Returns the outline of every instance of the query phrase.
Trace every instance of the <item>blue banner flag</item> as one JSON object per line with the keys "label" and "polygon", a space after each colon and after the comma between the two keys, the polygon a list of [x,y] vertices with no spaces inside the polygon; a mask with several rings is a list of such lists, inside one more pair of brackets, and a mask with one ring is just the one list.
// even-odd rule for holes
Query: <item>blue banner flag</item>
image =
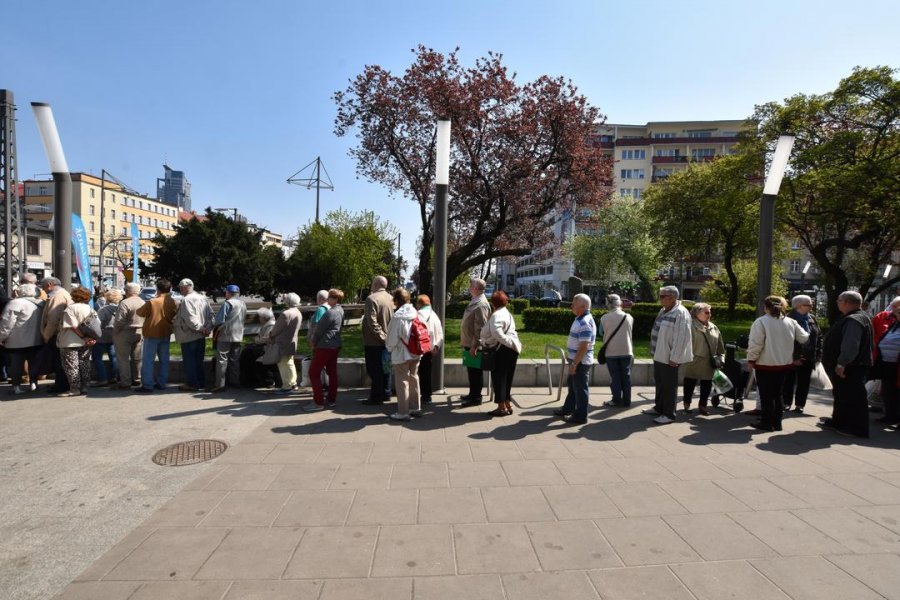
{"label": "blue banner flag", "polygon": [[[88,248],[88,241],[86,231],[84,227],[83,222],[79,215],[72,213],[72,236],[73,252],[76,262],[77,272],[80,285],[91,293],[92,297],[94,292]],[[93,307],[93,299],[89,302]],[[65,285],[70,282],[62,282]]]}
{"label": "blue banner flag", "polygon": [[139,279],[139,231],[136,223],[132,222],[131,225],[132,247],[133,266],[132,269],[132,283],[138,283]]}

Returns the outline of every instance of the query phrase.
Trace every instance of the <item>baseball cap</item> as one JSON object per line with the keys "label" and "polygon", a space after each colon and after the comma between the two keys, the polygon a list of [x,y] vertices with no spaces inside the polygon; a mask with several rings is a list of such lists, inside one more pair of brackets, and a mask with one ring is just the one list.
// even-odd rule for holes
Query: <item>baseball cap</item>
{"label": "baseball cap", "polygon": [[225,287],[227,292],[232,293],[240,293],[240,287],[234,284],[230,284]]}

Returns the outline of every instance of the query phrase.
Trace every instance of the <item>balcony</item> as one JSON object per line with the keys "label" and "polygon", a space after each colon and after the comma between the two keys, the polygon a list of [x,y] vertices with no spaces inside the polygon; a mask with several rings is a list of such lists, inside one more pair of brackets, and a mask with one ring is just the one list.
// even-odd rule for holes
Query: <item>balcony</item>
{"label": "balcony", "polygon": [[691,137],[657,138],[646,138],[618,139],[615,143],[616,147],[639,146],[661,145],[682,144],[708,144],[737,143],[739,138],[736,136],[716,136],[712,137],[697,138]]}
{"label": "balcony", "polygon": [[710,156],[652,156],[652,164],[683,164],[693,162],[709,162],[713,160],[717,157],[716,155]]}

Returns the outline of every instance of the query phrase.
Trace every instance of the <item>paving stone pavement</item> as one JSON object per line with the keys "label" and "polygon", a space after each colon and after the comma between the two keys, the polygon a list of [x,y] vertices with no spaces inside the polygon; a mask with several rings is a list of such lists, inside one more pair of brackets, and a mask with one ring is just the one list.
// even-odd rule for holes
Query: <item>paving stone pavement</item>
{"label": "paving stone pavement", "polygon": [[[171,499],[146,509],[146,518],[70,582],[58,597],[62,599],[349,599],[578,599],[629,600],[642,598],[713,599],[731,598],[858,599],[900,597],[900,434],[874,427],[871,440],[848,439],[815,428],[816,419],[831,412],[826,396],[812,397],[807,415],[786,417],[783,433],[761,433],[748,427],[751,418],[719,408],[709,417],[694,415],[667,426],[655,426],[641,413],[653,391],[640,387],[631,409],[594,409],[586,426],[569,427],[551,416],[557,404],[545,389],[517,388],[514,416],[489,419],[490,405],[463,409],[438,400],[422,419],[397,424],[384,418],[391,407],[363,407],[354,401],[362,391],[342,392],[335,411],[307,413],[295,402],[271,404],[270,413],[241,433],[241,440],[173,493]],[[592,389],[594,406],[609,398],[605,387]]]}

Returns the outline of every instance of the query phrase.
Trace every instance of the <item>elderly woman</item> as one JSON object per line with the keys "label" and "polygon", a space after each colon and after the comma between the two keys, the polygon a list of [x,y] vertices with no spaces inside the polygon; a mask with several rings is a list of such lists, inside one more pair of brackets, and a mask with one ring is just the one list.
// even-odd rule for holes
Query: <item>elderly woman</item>
{"label": "elderly woman", "polygon": [[616,294],[609,294],[606,300],[608,311],[599,320],[597,336],[602,337],[610,379],[611,399],[603,404],[606,408],[629,407],[631,403],[631,368],[633,360],[633,317],[624,312],[620,296]]}
{"label": "elderly woman", "polygon": [[[36,286],[32,284],[22,284],[15,291],[15,298],[6,304],[0,317],[0,343],[8,352],[10,359],[9,370],[12,386],[11,394],[24,394],[27,390],[22,385],[25,362],[32,361],[43,343],[40,331],[40,325],[43,312],[43,301],[36,297]],[[36,382],[31,382],[28,387],[33,392],[36,388]]]}
{"label": "elderly woman", "polygon": [[699,301],[690,310],[691,318],[693,360],[685,366],[683,385],[683,403],[685,412],[690,414],[693,392],[699,381],[699,414],[708,416],[707,404],[712,388],[712,381],[715,370],[723,365],[725,348],[720,331],[711,321],[711,305]]}
{"label": "elderly woman", "polygon": [[[101,324],[102,336],[92,348],[91,353],[96,379],[95,386],[115,385],[118,373],[117,356],[114,345],[113,334],[114,318],[119,305],[123,297],[122,291],[113,289],[106,292],[103,296],[107,302],[97,312]],[[104,354],[108,354],[111,368],[108,375],[104,360]]]}
{"label": "elderly woman", "polygon": [[276,347],[279,358],[277,364],[282,383],[281,387],[276,390],[276,394],[288,394],[296,389],[297,375],[294,359],[297,349],[297,339],[302,321],[302,315],[299,309],[301,301],[299,296],[294,293],[288,293],[283,298],[286,309],[277,319],[270,333],[267,343]]}
{"label": "elderly woman", "polygon": [[811,377],[817,363],[821,362],[823,341],[822,333],[815,317],[811,312],[813,306],[811,297],[807,295],[797,295],[791,300],[792,310],[787,316],[797,322],[809,335],[807,341],[795,347],[794,360],[795,369],[786,372],[782,394],[782,399],[785,411],[790,410],[793,402],[795,413],[802,413],[805,406],[810,386]]}
{"label": "elderly woman", "polygon": [[97,341],[85,336],[78,330],[79,326],[91,317],[94,311],[87,303],[91,300],[91,293],[83,288],[77,288],[71,292],[73,303],[67,306],[63,314],[57,342],[63,366],[69,385],[69,390],[57,395],[61,397],[75,396],[86,392],[90,381],[91,371],[91,348]]}
{"label": "elderly woman", "polygon": [[339,289],[330,289],[327,293],[326,301],[328,308],[317,320],[308,339],[313,352],[313,356],[309,371],[309,376],[313,390],[313,402],[304,408],[308,411],[317,411],[325,408],[326,400],[324,393],[321,373],[324,369],[328,378],[328,389],[327,406],[335,407],[338,384],[337,361],[342,347],[341,330],[344,314],[343,309],[340,304],[344,297],[344,293]]}
{"label": "elderly woman", "polygon": [[808,340],[810,334],[803,329],[797,321],[785,317],[787,305],[785,298],[777,296],[768,296],[764,302],[765,314],[755,320],[751,328],[747,353],[748,364],[754,370],[762,409],[762,416],[759,421],[752,423],[752,427],[765,431],[782,431],[783,404],[781,394],[784,384],[785,375],[794,368],[794,352],[795,344],[802,344]]}
{"label": "elderly woman", "polygon": [[486,350],[493,350],[495,354],[494,367],[491,371],[492,384],[497,408],[488,413],[491,417],[512,415],[513,411],[511,404],[511,389],[518,357],[522,350],[522,346],[517,334],[513,317],[508,309],[509,299],[505,291],[499,290],[493,293],[490,300],[493,311],[480,332],[482,348]]}
{"label": "elderly woman", "polygon": [[397,288],[392,295],[395,311],[388,327],[386,342],[386,349],[390,352],[390,356],[397,396],[397,412],[389,415],[390,420],[408,421],[413,417],[421,417],[418,371],[420,356],[412,354],[407,346],[413,321],[419,315],[411,303],[410,293],[402,288]]}

